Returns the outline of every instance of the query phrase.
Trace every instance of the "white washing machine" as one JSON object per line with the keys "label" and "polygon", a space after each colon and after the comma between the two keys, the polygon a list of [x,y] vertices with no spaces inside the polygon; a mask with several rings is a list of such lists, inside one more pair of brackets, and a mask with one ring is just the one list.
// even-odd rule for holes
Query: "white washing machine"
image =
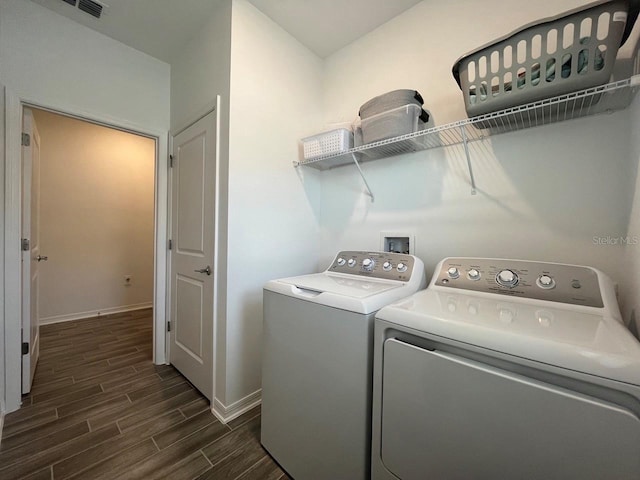
{"label": "white washing machine", "polygon": [[389,253],[344,251],[338,254],[328,269],[321,273],[270,281],[264,286],[264,347],[263,358],[261,443],[294,480],[357,480],[370,478],[371,402],[374,315],[381,307],[408,296],[427,285],[422,260],[409,255]]}
{"label": "white washing machine", "polygon": [[601,272],[588,267],[499,259],[447,258],[438,265],[428,289],[380,310],[375,320],[375,333],[372,451],[372,479],[377,480],[471,480],[523,479],[530,480],[636,480],[640,479],[640,344],[623,325],[611,280]]}

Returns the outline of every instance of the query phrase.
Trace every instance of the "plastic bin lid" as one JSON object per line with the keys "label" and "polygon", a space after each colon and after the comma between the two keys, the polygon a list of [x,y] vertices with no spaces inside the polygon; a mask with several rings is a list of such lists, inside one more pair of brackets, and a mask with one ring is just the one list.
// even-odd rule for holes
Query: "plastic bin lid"
{"label": "plastic bin lid", "polygon": [[421,94],[417,90],[409,89],[399,89],[390,91],[372,98],[366,102],[360,107],[359,114],[360,115],[362,110],[369,108],[373,104],[381,101],[383,98],[388,97],[397,96],[395,97],[409,96],[416,100],[417,104],[422,105],[424,104],[424,100]]}
{"label": "plastic bin lid", "polygon": [[[566,11],[561,14],[532,22],[510,33],[471,51],[459,58],[455,63],[452,69],[453,76],[461,88],[460,76],[459,71],[461,62],[470,56],[476,53],[514,36],[530,28],[537,27],[554,22],[562,18],[602,5],[610,3],[617,3],[621,0],[600,0]],[[620,46],[624,44],[628,38],[634,26],[636,20],[640,11],[640,0],[626,0],[625,2],[628,6],[628,15]]]}

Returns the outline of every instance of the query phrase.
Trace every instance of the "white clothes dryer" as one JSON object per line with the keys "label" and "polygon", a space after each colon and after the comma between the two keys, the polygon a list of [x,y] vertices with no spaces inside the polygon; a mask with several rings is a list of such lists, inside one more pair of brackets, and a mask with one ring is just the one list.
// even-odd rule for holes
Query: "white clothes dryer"
{"label": "white clothes dryer", "polygon": [[371,403],[374,315],[381,307],[408,296],[427,285],[422,261],[414,256],[390,253],[345,251],[339,253],[325,272],[271,281],[264,286],[264,311],[261,443],[294,480],[365,480],[370,478]]}
{"label": "white clothes dryer", "polygon": [[447,258],[438,265],[428,289],[380,310],[375,321],[372,451],[372,479],[377,480],[470,480],[522,479],[531,480],[636,480],[640,478],[640,344],[623,324],[611,280],[602,272],[588,267],[499,259]]}

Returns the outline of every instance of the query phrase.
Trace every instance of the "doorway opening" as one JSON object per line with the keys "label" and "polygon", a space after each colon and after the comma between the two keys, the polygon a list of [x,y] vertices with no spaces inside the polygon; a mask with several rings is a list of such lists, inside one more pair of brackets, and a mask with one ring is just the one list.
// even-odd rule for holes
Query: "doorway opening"
{"label": "doorway opening", "polygon": [[[5,205],[4,270],[4,307],[5,329],[4,343],[5,357],[5,411],[8,413],[20,408],[22,388],[21,367],[23,357],[22,348],[22,249],[16,247],[21,244],[23,199],[22,172],[22,152],[21,137],[24,109],[36,109],[63,117],[82,121],[95,126],[110,127],[113,131],[124,132],[146,138],[153,143],[153,184],[154,196],[153,219],[154,224],[153,239],[153,293],[152,298],[153,308],[153,364],[166,364],[166,332],[167,238],[168,213],[167,208],[168,132],[138,125],[122,119],[105,117],[97,113],[75,110],[65,105],[58,105],[33,98],[24,98],[7,90],[5,97],[6,118],[5,129],[6,148],[4,193]],[[122,284],[130,277],[131,287],[135,288],[136,276],[127,270],[121,277]],[[101,307],[91,312],[95,315],[109,310]],[[49,257],[44,263],[52,261],[52,256],[43,251],[40,255]],[[52,321],[58,321],[66,318],[48,319]],[[100,255],[96,250],[92,255]]]}
{"label": "doorway opening", "polygon": [[[36,108],[24,108],[24,119],[31,117],[35,131],[39,134],[39,177],[30,188],[23,187],[24,194],[31,192],[30,198],[23,198],[23,220],[33,211],[31,222],[35,227],[27,239],[40,250],[35,258],[30,258],[30,252],[23,252],[23,270],[29,262],[36,281],[23,285],[23,305],[31,304],[31,330],[40,325],[152,309],[153,303],[154,264],[155,139]],[[29,392],[29,384],[23,382],[23,393]],[[149,340],[149,358],[153,343]],[[35,137],[30,147],[36,147]],[[25,212],[25,207],[30,207],[31,212]],[[31,182],[25,176],[22,182]]]}
{"label": "doorway opening", "polygon": [[154,139],[38,109],[32,109],[41,136],[40,214],[40,240],[42,252],[49,259],[41,265],[49,269],[41,271],[41,320],[44,324],[153,307],[154,180],[155,146]]}

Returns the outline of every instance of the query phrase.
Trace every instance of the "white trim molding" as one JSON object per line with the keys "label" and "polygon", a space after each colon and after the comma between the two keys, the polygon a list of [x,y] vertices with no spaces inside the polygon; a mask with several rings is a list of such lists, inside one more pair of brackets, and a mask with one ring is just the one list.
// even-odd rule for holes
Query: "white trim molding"
{"label": "white trim molding", "polygon": [[226,424],[236,418],[255,407],[261,404],[261,389],[235,402],[228,406],[226,406],[215,397],[211,411],[221,423]]}
{"label": "white trim molding", "polygon": [[40,325],[52,324],[77,320],[88,318],[104,316],[112,314],[122,313],[146,309],[153,307],[153,302],[149,302],[145,303],[135,304],[125,306],[113,307],[83,312],[61,315],[47,317],[39,319]]}

